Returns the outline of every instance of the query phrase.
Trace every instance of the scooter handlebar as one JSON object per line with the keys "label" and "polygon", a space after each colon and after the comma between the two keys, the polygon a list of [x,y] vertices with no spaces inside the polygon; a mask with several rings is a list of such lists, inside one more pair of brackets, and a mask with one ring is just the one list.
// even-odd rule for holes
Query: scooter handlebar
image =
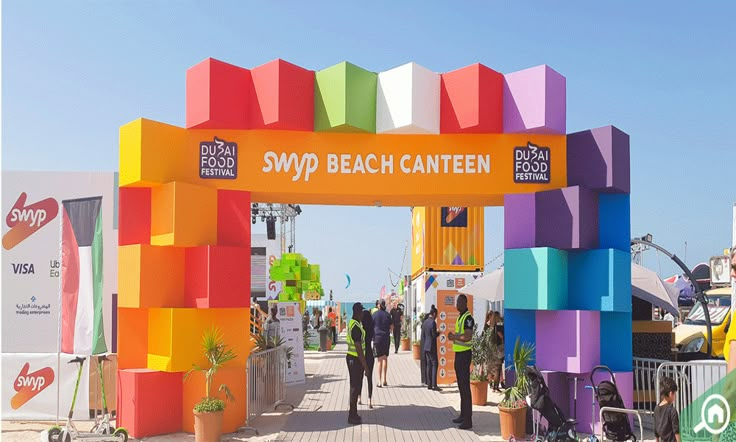
{"label": "scooter handlebar", "polygon": [[74,363],[78,363],[82,364],[87,359],[84,357],[78,356],[73,359],[67,362],[70,364]]}

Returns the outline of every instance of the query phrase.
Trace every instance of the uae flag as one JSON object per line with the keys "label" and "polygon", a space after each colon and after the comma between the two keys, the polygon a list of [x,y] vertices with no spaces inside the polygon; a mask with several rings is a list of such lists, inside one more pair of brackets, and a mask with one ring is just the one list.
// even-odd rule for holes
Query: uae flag
{"label": "uae flag", "polygon": [[104,336],[103,315],[103,248],[102,225],[102,197],[87,198],[62,201],[63,211],[62,227],[61,320],[61,349],[63,353],[87,355],[106,353],[107,349]]}

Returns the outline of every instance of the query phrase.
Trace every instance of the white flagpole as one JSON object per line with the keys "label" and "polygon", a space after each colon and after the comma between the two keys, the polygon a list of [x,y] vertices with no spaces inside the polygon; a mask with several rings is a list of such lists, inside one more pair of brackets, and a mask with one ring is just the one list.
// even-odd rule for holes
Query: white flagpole
{"label": "white flagpole", "polygon": [[60,421],[60,400],[61,378],[61,357],[60,359],[61,351],[62,305],[62,296],[63,254],[63,244],[64,208],[63,204],[59,203],[62,214],[60,221],[59,250],[59,278],[58,301],[57,307],[58,311],[57,340],[57,368],[56,375],[57,393],[56,416],[56,424],[59,425]]}

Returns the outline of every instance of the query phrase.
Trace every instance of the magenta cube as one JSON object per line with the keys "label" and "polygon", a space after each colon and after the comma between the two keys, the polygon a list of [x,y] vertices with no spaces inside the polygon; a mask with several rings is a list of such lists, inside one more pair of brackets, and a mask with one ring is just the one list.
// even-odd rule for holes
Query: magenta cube
{"label": "magenta cube", "polygon": [[592,368],[600,363],[600,312],[596,311],[564,310],[550,311],[538,310],[536,314],[536,358],[538,369],[571,373],[583,373],[590,372]]}
{"label": "magenta cube", "polygon": [[536,234],[537,219],[536,214],[536,193],[530,193],[528,194],[509,194],[504,197],[504,249],[532,248],[537,247]]}
{"label": "magenta cube", "polygon": [[593,249],[598,247],[599,234],[598,209],[598,194],[581,186],[571,187],[541,192],[537,193],[536,220],[537,224],[536,233],[537,246],[551,247],[564,250],[581,249]]}
{"label": "magenta cube", "polygon": [[505,75],[504,90],[504,133],[513,133],[566,134],[566,78],[545,64]]}
{"label": "magenta cube", "polygon": [[[541,371],[542,374],[550,393],[550,397],[554,403],[558,406],[566,418],[571,418],[573,416],[569,407],[570,400],[569,397],[570,392],[568,375],[567,373],[552,371]],[[543,418],[542,423],[546,428],[549,425],[547,420]]]}
{"label": "magenta cube", "polygon": [[630,142],[629,135],[613,126],[606,126],[599,128],[575,133],[567,135],[567,162],[568,186],[582,185],[599,192],[614,193],[630,193]]}
{"label": "magenta cube", "polygon": [[[594,430],[596,434],[600,434],[601,429],[599,415],[600,408],[593,395],[593,391],[584,387],[590,385],[590,373],[579,375],[580,379],[577,384],[577,431],[586,434],[590,434],[592,429],[591,422],[591,416],[593,412],[593,405],[595,400],[595,425]],[[617,388],[624,402],[625,408],[629,409],[633,409],[633,394],[634,388],[632,372],[614,372],[615,379]],[[605,380],[610,380],[610,374],[603,371],[597,371],[594,380],[596,385]],[[571,410],[574,405],[574,383],[570,382],[569,404]],[[631,416],[629,421],[632,425],[632,430],[638,435],[633,426],[635,417]]]}

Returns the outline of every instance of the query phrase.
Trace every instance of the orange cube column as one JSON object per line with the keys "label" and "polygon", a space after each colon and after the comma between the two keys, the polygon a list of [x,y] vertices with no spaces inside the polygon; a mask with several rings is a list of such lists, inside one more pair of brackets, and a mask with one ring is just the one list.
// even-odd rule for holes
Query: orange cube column
{"label": "orange cube column", "polygon": [[250,308],[250,247],[203,246],[186,249],[186,272],[185,280],[186,306],[200,308]]}
{"label": "orange cube column", "polygon": [[230,190],[217,190],[217,244],[223,246],[250,247],[251,243],[251,199],[250,192]]}
{"label": "orange cube column", "polygon": [[118,245],[139,244],[150,244],[151,226],[151,189],[146,187],[140,188],[132,188],[120,187],[119,192],[118,225]]}
{"label": "orange cube column", "polygon": [[185,306],[184,286],[185,248],[143,245],[128,245],[118,247],[118,306],[128,308],[151,307],[181,307]]}
{"label": "orange cube column", "polygon": [[147,365],[148,343],[148,320],[149,314],[147,309],[131,308],[118,308],[117,323],[118,330],[117,333],[118,369],[139,368],[145,368]]}
{"label": "orange cube column", "polygon": [[217,244],[217,193],[216,189],[179,182],[172,182],[154,188],[152,192],[152,230],[151,245],[196,246]]}
{"label": "orange cube column", "polygon": [[182,428],[183,374],[162,372],[145,369],[120,369],[118,373],[117,426],[126,428],[132,438],[140,438],[157,435],[180,432]]}

